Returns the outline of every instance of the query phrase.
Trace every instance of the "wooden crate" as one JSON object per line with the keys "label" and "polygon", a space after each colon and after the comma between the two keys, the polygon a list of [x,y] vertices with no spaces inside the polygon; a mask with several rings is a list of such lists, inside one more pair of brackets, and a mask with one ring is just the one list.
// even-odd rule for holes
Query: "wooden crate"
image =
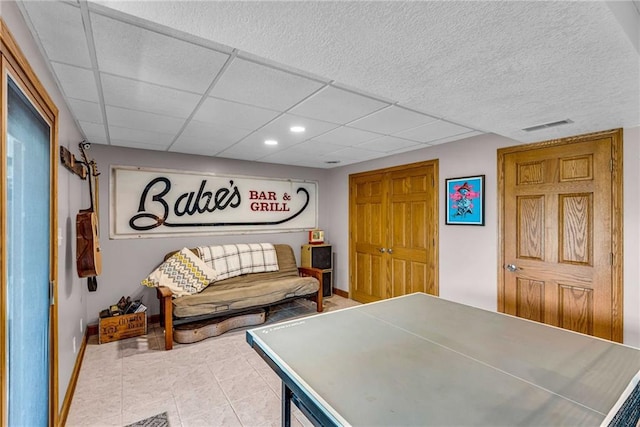
{"label": "wooden crate", "polygon": [[127,314],[118,316],[103,318],[99,318],[99,342],[100,344],[137,336],[142,335],[147,333],[147,321],[146,312],[139,313]]}

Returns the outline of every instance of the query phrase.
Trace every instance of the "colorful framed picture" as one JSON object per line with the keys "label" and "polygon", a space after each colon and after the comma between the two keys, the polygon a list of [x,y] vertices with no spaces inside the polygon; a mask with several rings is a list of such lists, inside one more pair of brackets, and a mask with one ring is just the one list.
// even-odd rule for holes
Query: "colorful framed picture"
{"label": "colorful framed picture", "polygon": [[446,199],[446,224],[451,225],[484,225],[484,181],[485,175],[477,175],[468,177],[445,179]]}

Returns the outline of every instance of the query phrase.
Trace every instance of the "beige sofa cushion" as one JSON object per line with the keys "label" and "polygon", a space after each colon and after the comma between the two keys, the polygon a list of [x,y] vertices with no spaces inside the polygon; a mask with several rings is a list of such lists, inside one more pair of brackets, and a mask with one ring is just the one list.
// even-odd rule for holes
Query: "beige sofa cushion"
{"label": "beige sofa cushion", "polygon": [[[200,293],[173,299],[173,315],[180,318],[202,315],[220,313],[230,310],[235,310],[276,303],[287,298],[310,295],[316,293],[319,288],[319,282],[313,277],[299,277],[296,260],[291,246],[283,244],[275,244],[279,267],[279,271],[260,273],[253,273],[235,277],[212,283]],[[195,254],[198,250],[192,249]]]}
{"label": "beige sofa cushion", "polygon": [[173,300],[173,312],[176,317],[189,317],[222,312],[264,305],[272,304],[290,297],[304,296],[316,293],[319,287],[318,281],[314,278],[308,277],[290,276],[290,277],[258,281],[248,280],[244,282],[237,282],[230,284],[221,284],[211,285],[198,294],[185,296]]}

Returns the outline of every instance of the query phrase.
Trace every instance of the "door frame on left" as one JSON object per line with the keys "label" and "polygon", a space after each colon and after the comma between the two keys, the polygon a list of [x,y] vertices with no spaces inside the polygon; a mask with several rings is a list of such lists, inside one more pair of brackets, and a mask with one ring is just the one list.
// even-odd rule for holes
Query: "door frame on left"
{"label": "door frame on left", "polygon": [[[49,239],[50,253],[50,278],[53,301],[49,308],[50,332],[49,355],[49,426],[57,426],[59,417],[58,404],[58,360],[57,300],[58,254],[57,244],[58,212],[57,198],[58,154],[58,109],[29,64],[4,21],[0,17],[0,79],[2,83],[0,87],[0,199],[5,207],[7,195],[6,182],[6,163],[7,95],[6,91],[8,74],[19,85],[34,106],[51,125],[50,152],[50,231]],[[6,330],[7,325],[6,308],[7,299],[6,286],[0,286],[0,371],[2,372],[0,384],[0,425],[8,425],[8,390],[5,373],[7,368]],[[7,273],[7,257],[5,241],[7,236],[7,218],[5,209],[0,209],[0,275],[4,278]]]}

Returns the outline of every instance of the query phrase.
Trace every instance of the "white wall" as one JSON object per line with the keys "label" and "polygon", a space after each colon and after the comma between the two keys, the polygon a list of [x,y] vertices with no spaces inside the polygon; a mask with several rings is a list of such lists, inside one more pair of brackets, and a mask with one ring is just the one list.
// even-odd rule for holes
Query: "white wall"
{"label": "white wall", "polygon": [[[58,291],[57,298],[58,320],[58,346],[59,404],[62,405],[84,331],[80,329],[80,323],[86,324],[86,311],[80,281],[76,275],[75,260],[75,215],[80,207],[77,196],[81,190],[80,179],[71,175],[66,169],[60,166],[58,174],[58,222],[63,238],[58,249]],[[59,144],[70,147],[77,147],[77,142],[82,139],[46,64],[25,23],[14,1],[2,1],[2,17],[39,79],[59,109]],[[73,347],[74,339],[76,344],[76,353]]]}
{"label": "white wall", "polygon": [[[149,309],[150,314],[159,313],[159,304],[154,290],[141,286],[140,282],[161,263],[165,254],[171,251],[193,246],[233,243],[265,242],[290,244],[299,260],[301,245],[307,242],[307,232],[266,233],[237,235],[215,235],[195,237],[172,237],[133,239],[109,239],[109,169],[111,165],[125,165],[195,171],[228,175],[304,179],[318,181],[319,227],[329,229],[326,219],[331,209],[330,205],[326,203],[328,190],[325,184],[327,170],[304,168],[182,154],[133,149],[93,144],[87,155],[96,159],[100,172],[100,244],[102,255],[102,273],[98,279],[98,290],[94,292],[87,292],[87,311],[86,315],[90,322],[97,322],[99,311],[117,302],[121,296],[141,297]],[[89,207],[88,195],[85,195],[84,207]]]}
{"label": "white wall", "polygon": [[[330,214],[329,225],[337,258],[335,276],[335,286],[343,290],[348,290],[348,180],[350,174],[433,159],[439,159],[439,235],[439,275],[440,297],[493,311],[497,309],[498,250],[497,245],[497,149],[520,144],[516,141],[495,135],[488,134],[390,157],[332,170],[328,183],[332,196],[334,207]],[[624,326],[624,343],[640,348],[640,231],[639,227],[640,213],[640,127],[624,131],[624,183],[625,187],[624,214]],[[484,227],[445,226],[444,212],[445,200],[444,179],[469,175],[485,174],[485,196],[486,206]]]}

